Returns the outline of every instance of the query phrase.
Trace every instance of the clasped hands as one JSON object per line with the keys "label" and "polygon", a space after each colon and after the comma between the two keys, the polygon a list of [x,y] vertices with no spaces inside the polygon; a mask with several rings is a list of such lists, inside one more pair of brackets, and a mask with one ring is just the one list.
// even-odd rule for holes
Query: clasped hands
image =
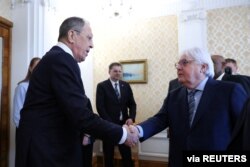
{"label": "clasped hands", "polygon": [[126,124],[122,126],[127,130],[127,138],[124,144],[130,147],[132,147],[136,145],[138,143],[139,139],[139,134],[138,130],[135,126],[131,124],[129,125]]}

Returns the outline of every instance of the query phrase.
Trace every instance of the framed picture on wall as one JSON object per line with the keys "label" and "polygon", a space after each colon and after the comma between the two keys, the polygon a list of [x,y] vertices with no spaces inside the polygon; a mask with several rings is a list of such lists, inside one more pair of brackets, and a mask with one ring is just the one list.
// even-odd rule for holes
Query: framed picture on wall
{"label": "framed picture on wall", "polygon": [[140,60],[132,60],[120,61],[120,62],[122,66],[123,71],[123,75],[122,80],[123,80],[129,83],[147,83],[147,61],[146,59],[142,59]]}

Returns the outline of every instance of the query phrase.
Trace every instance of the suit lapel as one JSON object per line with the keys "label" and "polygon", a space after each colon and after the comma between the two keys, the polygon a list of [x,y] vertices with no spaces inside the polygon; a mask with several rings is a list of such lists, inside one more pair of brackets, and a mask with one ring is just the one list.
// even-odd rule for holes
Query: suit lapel
{"label": "suit lapel", "polygon": [[[179,106],[181,107],[181,111],[184,111],[184,116],[183,120],[185,123],[185,127],[189,127],[188,128],[190,127],[189,122],[189,114],[188,109],[189,109],[188,105],[187,90],[187,89],[183,87],[181,91],[182,91],[181,94],[180,100],[181,98],[181,100]],[[184,105],[180,105],[181,104],[186,104]]]}
{"label": "suit lapel", "polygon": [[121,102],[126,92],[125,89],[125,87],[124,82],[123,84],[120,80],[119,82],[120,94],[121,98],[120,99]]}
{"label": "suit lapel", "polygon": [[191,128],[195,126],[204,113],[208,112],[209,111],[209,107],[207,106],[210,106],[211,100],[212,98],[213,100],[214,92],[213,90],[212,90],[214,86],[212,85],[214,85],[212,79],[208,79],[208,80],[203,91],[200,101],[197,107],[196,114],[195,114],[193,122]]}
{"label": "suit lapel", "polygon": [[[112,84],[110,80],[108,78],[107,82],[108,80],[107,85],[108,88],[112,94],[114,98],[114,100],[115,98],[118,102],[119,100],[114,89]],[[119,85],[120,85],[120,84],[119,83]]]}

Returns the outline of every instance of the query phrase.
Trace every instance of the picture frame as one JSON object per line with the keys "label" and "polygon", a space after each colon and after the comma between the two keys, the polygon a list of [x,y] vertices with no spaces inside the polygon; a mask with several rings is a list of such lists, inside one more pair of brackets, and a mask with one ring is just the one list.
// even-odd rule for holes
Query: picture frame
{"label": "picture frame", "polygon": [[147,60],[145,59],[142,59],[138,60],[130,60],[120,61],[121,65],[122,65],[123,73],[122,80],[123,80],[129,83],[147,83]]}

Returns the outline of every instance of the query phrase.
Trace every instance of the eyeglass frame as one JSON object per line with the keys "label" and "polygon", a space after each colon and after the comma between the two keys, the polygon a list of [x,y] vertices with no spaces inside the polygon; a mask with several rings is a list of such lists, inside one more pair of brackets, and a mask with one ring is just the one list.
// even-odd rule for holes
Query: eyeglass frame
{"label": "eyeglass frame", "polygon": [[197,61],[193,59],[189,60],[185,59],[180,60],[179,62],[175,63],[175,68],[182,67],[180,68],[184,67],[188,64],[193,63],[191,62]]}

